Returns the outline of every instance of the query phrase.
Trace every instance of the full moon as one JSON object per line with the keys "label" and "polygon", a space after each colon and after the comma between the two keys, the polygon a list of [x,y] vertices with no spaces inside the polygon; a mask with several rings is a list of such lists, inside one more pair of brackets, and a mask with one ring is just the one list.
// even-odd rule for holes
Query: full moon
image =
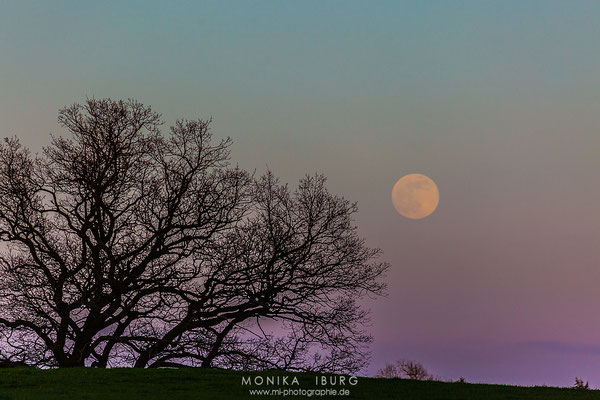
{"label": "full moon", "polygon": [[439,202],[439,191],[434,181],[425,175],[417,174],[409,174],[398,180],[394,186],[392,192],[392,201],[397,212],[406,218],[415,219],[421,219],[427,217],[435,211]]}

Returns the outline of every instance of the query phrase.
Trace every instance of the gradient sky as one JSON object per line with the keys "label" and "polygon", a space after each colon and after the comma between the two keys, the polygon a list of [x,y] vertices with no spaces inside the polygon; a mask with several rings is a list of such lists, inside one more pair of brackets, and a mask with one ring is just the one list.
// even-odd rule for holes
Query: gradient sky
{"label": "gradient sky", "polygon": [[[16,135],[35,150],[49,142],[48,132],[58,132],[57,109],[89,97],[134,98],[152,106],[170,123],[176,118],[213,117],[215,135],[233,137],[232,158],[244,169],[263,171],[267,166],[292,185],[305,173],[322,172],[328,177],[329,189],[359,203],[358,226],[370,245],[382,248],[390,264],[388,297],[368,303],[373,312],[373,360],[369,373],[397,358],[415,358],[440,377],[502,383],[572,385],[577,374],[600,388],[600,245],[600,1],[441,1],[151,2],[34,2],[0,1],[0,136]],[[395,181],[407,173],[422,173],[434,179],[440,190],[439,208],[424,220],[408,220],[395,213],[390,194]]]}

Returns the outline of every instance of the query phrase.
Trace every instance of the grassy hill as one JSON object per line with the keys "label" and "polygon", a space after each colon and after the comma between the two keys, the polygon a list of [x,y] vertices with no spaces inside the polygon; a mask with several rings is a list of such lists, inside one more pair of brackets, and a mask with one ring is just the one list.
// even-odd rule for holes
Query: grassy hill
{"label": "grassy hill", "polygon": [[[308,396],[276,395],[250,395],[250,390],[265,390],[279,389],[299,390],[324,389],[347,390],[351,393],[346,396],[320,396],[314,392],[312,398],[381,399],[441,400],[464,399],[484,400],[506,399],[600,399],[600,391],[545,387],[525,387],[498,385],[453,383],[391,379],[358,378],[356,385],[334,385],[316,386],[315,379],[321,379],[321,375],[305,373],[228,371],[215,369],[161,369],[157,370],[125,369],[99,369],[85,368],[46,370],[39,370],[31,368],[0,369],[0,400],[15,399],[63,399],[67,400],[86,399],[142,399],[146,400],[157,399],[244,399],[309,398]],[[288,385],[266,385],[266,377],[283,382],[283,376],[288,376]],[[290,384],[294,376],[298,379],[298,385]],[[242,377],[251,381],[250,385],[242,383]],[[340,376],[324,375],[339,381]],[[263,384],[257,385],[262,380]]]}

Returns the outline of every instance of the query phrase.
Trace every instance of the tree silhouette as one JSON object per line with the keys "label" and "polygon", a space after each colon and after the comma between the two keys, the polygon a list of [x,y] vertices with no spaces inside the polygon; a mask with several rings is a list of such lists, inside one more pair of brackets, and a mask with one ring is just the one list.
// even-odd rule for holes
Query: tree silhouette
{"label": "tree silhouette", "polygon": [[[434,378],[420,362],[412,360],[400,359],[395,364],[391,363],[388,363],[382,368],[377,371],[376,378],[407,378],[413,380],[432,380]],[[464,377],[460,379],[464,381]]]}
{"label": "tree silhouette", "polygon": [[59,122],[72,137],[53,137],[50,146],[34,157],[14,138],[6,139],[0,148],[0,239],[4,245],[0,261],[0,350],[4,359],[42,366],[98,366],[129,365],[139,367],[179,366],[184,365],[255,369],[270,368],[353,372],[363,367],[368,357],[366,345],[372,339],[362,330],[368,315],[357,303],[366,294],[381,295],[384,285],[378,280],[388,266],[375,260],[380,251],[366,247],[351,220],[357,205],[327,192],[323,176],[306,176],[295,191],[280,183],[271,172],[257,178],[229,164],[229,138],[213,144],[207,120],[177,121],[164,136],[160,116],[137,101],[90,100],[59,110]]}

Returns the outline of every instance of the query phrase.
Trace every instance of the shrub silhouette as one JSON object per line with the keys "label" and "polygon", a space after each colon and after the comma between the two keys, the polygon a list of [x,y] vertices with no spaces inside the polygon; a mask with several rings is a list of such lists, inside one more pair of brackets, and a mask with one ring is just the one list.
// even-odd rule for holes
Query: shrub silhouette
{"label": "shrub silhouette", "polygon": [[573,387],[574,388],[580,390],[585,390],[589,389],[589,382],[586,381],[584,385],[583,379],[581,379],[578,377],[575,378],[575,383]]}
{"label": "shrub silhouette", "polygon": [[400,378],[401,376],[400,372],[395,364],[389,363],[388,362],[385,366],[377,371],[376,376],[378,378]]}
{"label": "shrub silhouette", "polygon": [[412,360],[400,359],[395,364],[389,363],[377,372],[376,377],[381,378],[406,378],[414,380],[428,380],[433,379],[433,377],[422,364],[416,361]]}

